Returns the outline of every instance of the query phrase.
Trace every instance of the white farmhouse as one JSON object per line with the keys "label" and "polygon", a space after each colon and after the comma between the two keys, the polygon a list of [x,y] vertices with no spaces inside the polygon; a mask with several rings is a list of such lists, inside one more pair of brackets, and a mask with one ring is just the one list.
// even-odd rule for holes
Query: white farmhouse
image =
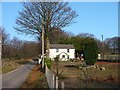
{"label": "white farmhouse", "polygon": [[53,61],[54,59],[58,54],[61,61],[66,61],[70,59],[74,59],[75,57],[75,49],[73,45],[67,44],[50,44],[49,56]]}

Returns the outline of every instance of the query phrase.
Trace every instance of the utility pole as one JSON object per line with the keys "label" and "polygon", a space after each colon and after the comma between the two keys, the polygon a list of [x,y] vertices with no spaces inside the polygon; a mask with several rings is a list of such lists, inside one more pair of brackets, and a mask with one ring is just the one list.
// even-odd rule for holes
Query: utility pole
{"label": "utility pole", "polygon": [[2,89],[2,60],[1,62],[2,56],[2,35],[0,35],[0,70],[1,68],[0,73],[0,89]]}
{"label": "utility pole", "polygon": [[44,69],[44,30],[43,21],[42,24],[42,69]]}
{"label": "utility pole", "polygon": [[0,35],[0,60],[1,62],[2,54],[2,35]]}
{"label": "utility pole", "polygon": [[103,38],[103,34],[102,36],[102,59],[104,59],[104,45]]}

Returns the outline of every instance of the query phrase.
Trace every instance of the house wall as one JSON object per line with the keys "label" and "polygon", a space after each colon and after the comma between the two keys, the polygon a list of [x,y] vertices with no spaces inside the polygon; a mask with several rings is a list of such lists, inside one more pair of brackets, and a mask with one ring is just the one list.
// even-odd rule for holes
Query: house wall
{"label": "house wall", "polygon": [[[60,54],[60,58],[62,61],[67,61],[68,60],[68,55],[69,55],[69,59],[74,59],[75,58],[75,49],[69,49],[69,52],[67,52],[67,49],[58,49],[60,51],[56,52],[56,49],[50,49],[50,53],[49,56],[51,59],[54,59],[55,57]],[[63,55],[65,55],[65,58],[62,58]],[[65,54],[65,53],[67,53]],[[66,55],[67,54],[67,55]]]}

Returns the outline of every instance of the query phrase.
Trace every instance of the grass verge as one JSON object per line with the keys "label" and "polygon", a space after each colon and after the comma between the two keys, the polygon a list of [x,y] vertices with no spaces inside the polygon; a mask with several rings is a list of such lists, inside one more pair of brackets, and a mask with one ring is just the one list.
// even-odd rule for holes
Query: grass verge
{"label": "grass verge", "polygon": [[3,73],[6,73],[16,69],[20,67],[20,66],[29,62],[29,60],[15,60],[9,61],[11,60],[7,60],[3,62],[3,65],[1,70],[0,68],[1,71],[2,69],[2,74]]}
{"label": "grass verge", "polygon": [[48,87],[45,75],[44,73],[40,71],[40,65],[36,65],[32,70],[28,77],[21,87],[22,88],[48,88]]}

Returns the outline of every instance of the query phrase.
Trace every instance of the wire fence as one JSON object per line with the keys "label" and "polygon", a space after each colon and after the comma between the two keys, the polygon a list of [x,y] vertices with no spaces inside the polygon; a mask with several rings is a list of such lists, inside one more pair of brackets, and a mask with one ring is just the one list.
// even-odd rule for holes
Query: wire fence
{"label": "wire fence", "polygon": [[120,59],[120,55],[104,55],[104,59],[111,60],[119,60]]}
{"label": "wire fence", "polygon": [[98,61],[111,62],[120,62],[120,55],[103,55],[105,56],[100,56],[102,57],[98,59]]}

